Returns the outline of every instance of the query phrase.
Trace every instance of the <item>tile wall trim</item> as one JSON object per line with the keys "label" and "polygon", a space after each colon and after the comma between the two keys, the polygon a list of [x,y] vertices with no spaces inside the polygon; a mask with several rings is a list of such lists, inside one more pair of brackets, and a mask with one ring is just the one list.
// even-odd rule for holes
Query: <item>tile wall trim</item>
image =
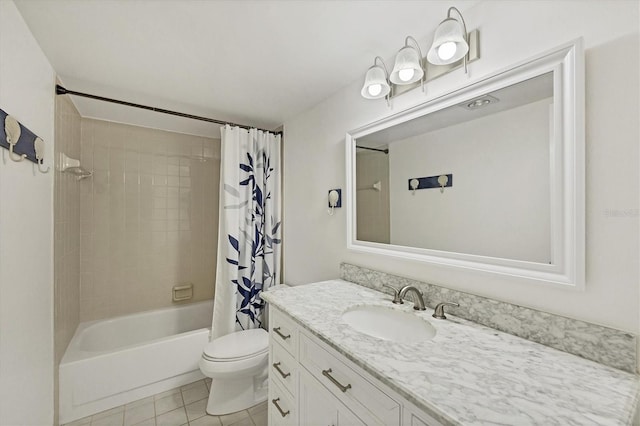
{"label": "tile wall trim", "polygon": [[399,288],[406,285],[414,285],[425,294],[425,303],[432,308],[438,303],[444,301],[453,301],[460,304],[460,308],[448,308],[448,312],[454,315],[522,338],[560,350],[612,367],[633,373],[637,373],[637,336],[618,330],[581,321],[459,291],[346,263],[340,263],[340,274],[342,279],[382,292],[390,293],[389,289],[383,288],[384,284]]}

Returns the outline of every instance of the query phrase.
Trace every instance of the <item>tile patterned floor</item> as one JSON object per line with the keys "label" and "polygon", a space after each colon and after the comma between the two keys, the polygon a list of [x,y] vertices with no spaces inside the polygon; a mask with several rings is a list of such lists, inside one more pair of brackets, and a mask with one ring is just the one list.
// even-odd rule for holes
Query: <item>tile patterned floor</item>
{"label": "tile patterned floor", "polygon": [[77,420],[64,426],[206,426],[267,426],[267,406],[266,402],[249,409],[223,416],[213,416],[207,415],[205,410],[210,386],[210,379],[202,380],[159,394]]}

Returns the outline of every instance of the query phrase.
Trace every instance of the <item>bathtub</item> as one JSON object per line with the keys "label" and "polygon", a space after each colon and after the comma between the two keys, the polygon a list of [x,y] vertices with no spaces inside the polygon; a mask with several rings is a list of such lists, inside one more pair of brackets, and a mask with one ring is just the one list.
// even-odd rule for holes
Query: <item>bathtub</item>
{"label": "bathtub", "polygon": [[63,424],[114,407],[205,378],[199,370],[198,361],[204,347],[209,340],[213,301],[208,301],[140,313],[103,320],[81,323],[78,327],[59,366],[59,423]]}

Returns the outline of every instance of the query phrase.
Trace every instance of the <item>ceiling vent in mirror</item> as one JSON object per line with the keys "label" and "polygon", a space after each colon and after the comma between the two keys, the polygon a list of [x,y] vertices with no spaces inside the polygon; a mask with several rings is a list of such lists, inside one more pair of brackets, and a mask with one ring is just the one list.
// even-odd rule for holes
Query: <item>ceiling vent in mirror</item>
{"label": "ceiling vent in mirror", "polygon": [[487,106],[499,102],[499,99],[490,95],[484,95],[479,97],[478,97],[469,101],[465,101],[465,102],[459,105],[464,108],[470,110],[476,110]]}

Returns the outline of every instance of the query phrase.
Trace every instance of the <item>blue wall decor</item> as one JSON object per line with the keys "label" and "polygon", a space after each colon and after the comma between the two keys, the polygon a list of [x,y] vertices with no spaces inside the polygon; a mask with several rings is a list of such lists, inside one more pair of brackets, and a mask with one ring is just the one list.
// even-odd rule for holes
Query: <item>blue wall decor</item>
{"label": "blue wall decor", "polygon": [[[341,196],[341,189],[331,189],[333,190],[329,190],[329,194],[331,191],[335,191],[338,193],[338,197],[337,202],[335,206],[332,207],[337,208],[341,208],[342,197]],[[331,207],[330,203],[329,205],[328,203],[328,207]]]}
{"label": "blue wall decor", "polygon": [[[437,188],[441,188],[437,178],[444,175],[437,175],[436,176],[413,178],[409,178],[407,182],[407,187],[409,191],[413,191],[415,189],[411,187],[411,182],[414,178],[418,180],[418,185],[416,190],[423,189]],[[448,181],[444,187],[452,187],[453,184],[452,179],[452,174],[444,174],[448,177]]]}
{"label": "blue wall decor", "polygon": [[[13,152],[20,155],[25,154],[27,159],[37,164],[39,162],[36,158],[34,143],[37,136],[32,132],[20,123],[19,122],[21,132],[18,140],[14,147]],[[4,110],[0,109],[0,146],[9,150],[10,146],[7,140],[5,132],[5,121],[8,114]]]}

